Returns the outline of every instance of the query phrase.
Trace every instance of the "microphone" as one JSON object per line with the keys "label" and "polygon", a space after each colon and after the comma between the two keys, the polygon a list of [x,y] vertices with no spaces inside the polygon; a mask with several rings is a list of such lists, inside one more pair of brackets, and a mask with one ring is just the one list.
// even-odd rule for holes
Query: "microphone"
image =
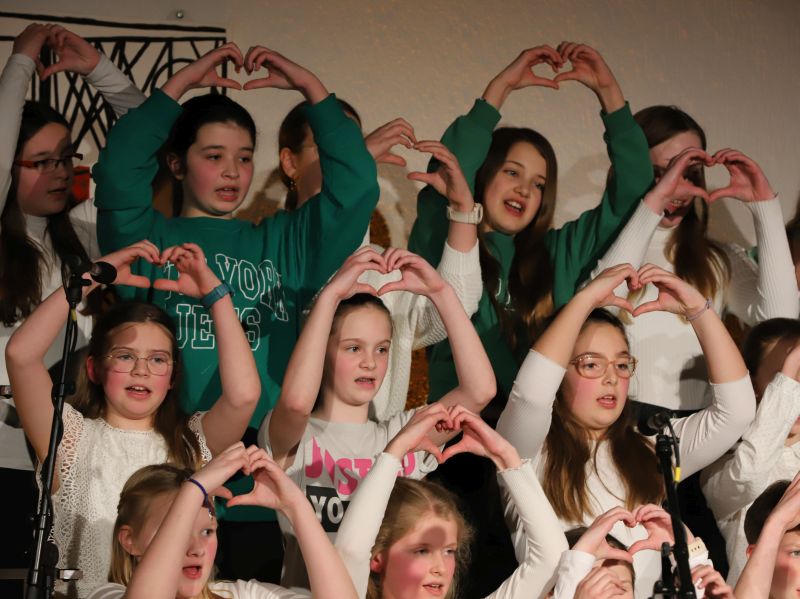
{"label": "microphone", "polygon": [[77,255],[69,255],[65,257],[64,262],[69,269],[71,273],[79,275],[87,273],[97,282],[101,284],[109,284],[113,283],[117,275],[117,271],[114,266],[106,262],[101,261],[95,262],[87,262]]}
{"label": "microphone", "polygon": [[653,436],[659,434],[664,427],[666,427],[673,415],[672,411],[662,410],[648,416],[643,414],[638,418],[637,427],[638,432],[646,436]]}

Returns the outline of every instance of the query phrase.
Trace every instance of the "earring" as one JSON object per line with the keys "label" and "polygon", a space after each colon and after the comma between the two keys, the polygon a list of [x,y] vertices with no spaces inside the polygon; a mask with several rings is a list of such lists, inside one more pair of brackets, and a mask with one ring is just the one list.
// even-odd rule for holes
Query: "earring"
{"label": "earring", "polygon": [[289,190],[293,192],[296,191],[296,187],[297,188],[295,179],[291,178],[289,184]]}

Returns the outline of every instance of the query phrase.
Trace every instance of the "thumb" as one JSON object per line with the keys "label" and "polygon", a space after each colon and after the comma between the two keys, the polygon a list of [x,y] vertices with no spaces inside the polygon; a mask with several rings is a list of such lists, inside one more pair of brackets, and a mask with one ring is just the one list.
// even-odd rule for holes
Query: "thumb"
{"label": "thumb", "polygon": [[635,308],[631,314],[635,317],[647,313],[663,309],[659,302],[654,300],[649,302],[644,303]]}
{"label": "thumb", "polygon": [[376,158],[376,163],[390,164],[397,165],[403,167],[407,166],[406,160],[396,154],[388,152]]}
{"label": "thumb", "polygon": [[42,81],[53,75],[59,72],[62,72],[66,70],[60,61],[47,67],[42,70],[39,76]]}
{"label": "thumb", "polygon": [[407,176],[408,179],[422,182],[433,187],[438,191],[440,191],[441,183],[441,176],[437,173],[410,172]]}
{"label": "thumb", "polygon": [[153,281],[152,286],[155,289],[163,291],[175,292],[179,292],[179,286],[178,281],[160,278]]}

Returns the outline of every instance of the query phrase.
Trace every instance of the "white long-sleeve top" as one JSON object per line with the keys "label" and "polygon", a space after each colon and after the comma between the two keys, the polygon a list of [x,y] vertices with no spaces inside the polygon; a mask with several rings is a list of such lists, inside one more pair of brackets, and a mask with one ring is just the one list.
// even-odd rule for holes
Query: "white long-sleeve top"
{"label": "white long-sleeve top", "polygon": [[[709,407],[689,416],[672,420],[675,433],[680,439],[681,470],[685,479],[714,461],[736,442],[753,419],[755,408],[755,399],[749,375],[737,381],[711,385],[714,399]],[[515,447],[521,456],[532,460],[540,481],[544,474],[543,445],[550,427],[554,401],[565,372],[564,368],[532,349],[521,366],[507,404],[498,422],[497,430]],[[564,530],[591,524],[595,517],[616,506],[625,505],[625,486],[614,464],[609,444],[602,440],[596,450],[596,461],[585,464],[587,488],[592,507],[591,513],[586,513],[581,521],[560,521]],[[658,552],[645,549],[634,556],[638,592],[635,597],[645,599],[660,574],[660,560]],[[618,522],[611,533],[627,546],[648,536],[642,525],[630,528]],[[525,547],[518,529],[513,535],[517,560],[522,558]]]}
{"label": "white long-sleeve top", "polygon": [[[518,568],[486,599],[532,599],[545,596],[558,564],[561,554],[566,548],[566,542],[555,514],[545,496],[530,462],[524,461],[521,467],[498,472],[498,476],[518,511],[520,524],[525,532],[525,552]],[[382,453],[360,486],[341,524],[335,545],[355,585],[359,597],[365,597],[370,573],[371,551],[382,522],[400,465],[399,461],[391,455]]]}
{"label": "white long-sleeve top", "polygon": [[800,383],[778,372],[766,389],[759,404],[754,421],[736,448],[705,469],[701,476],[701,485],[708,504],[714,513],[719,528],[725,540],[727,555],[730,567],[728,581],[731,586],[735,585],[747,561],[746,550],[748,544],[744,534],[743,524],[747,510],[755,499],[771,484],[779,480],[792,480],[800,469],[800,442],[790,446],[785,445],[790,430],[800,416]]}
{"label": "white long-sleeve top", "polygon": [[[705,362],[700,345],[689,322],[671,313],[656,311],[633,318],[623,315],[632,353],[639,361],[635,382],[631,386],[630,396],[634,400],[675,410],[697,410],[709,405],[711,398]],[[755,263],[741,246],[729,243],[722,246],[731,264],[729,284],[712,298],[717,313],[731,312],[749,325],[777,317],[796,318],[800,309],[794,267],[785,233],[780,203],[777,197],[771,200],[746,203],[754,218],[759,259],[759,264]],[[664,252],[674,229],[658,227],[661,218],[642,202],[621,233],[592,273],[592,278],[606,268],[622,263],[631,263],[635,268],[650,262],[672,273],[675,268]],[[658,290],[650,284],[636,303],[642,303],[656,299]],[[624,283],[615,291],[619,295],[626,295],[628,289]]]}
{"label": "white long-sleeve top", "polygon": [[[0,76],[0,214],[4,208],[11,182],[11,174],[27,89],[35,69],[35,62],[23,54],[12,54]],[[98,65],[85,79],[101,92],[119,116],[144,101],[145,96],[102,54]],[[0,400],[0,467],[17,469],[32,470],[33,466],[26,449],[24,434],[18,422],[12,399]],[[61,285],[60,260],[54,251],[50,237],[46,230],[47,218],[25,215],[26,230],[29,236],[41,249],[49,268],[42,273],[42,299],[46,298]],[[78,237],[91,260],[101,256],[96,239],[96,210],[91,199],[77,205],[70,213],[70,219]],[[8,340],[20,323],[10,327],[0,326],[0,385],[9,385],[9,380],[4,357]],[[91,333],[92,319],[78,313],[78,347],[85,345]],[[45,364],[49,367],[61,359],[64,333],[64,328],[45,356]]]}
{"label": "white long-sleeve top", "polygon": [[[405,409],[409,385],[413,350],[433,345],[447,338],[447,332],[435,306],[427,297],[405,291],[394,291],[380,297],[392,316],[392,339],[387,371],[382,384],[371,404],[371,417],[378,421],[384,421]],[[477,240],[474,247],[467,253],[456,251],[447,242],[437,270],[444,280],[452,286],[462,306],[470,318],[477,310],[483,288]],[[401,275],[400,271],[384,274],[373,271],[367,271],[358,278],[360,282],[369,284],[377,290],[386,283],[399,280]],[[383,248],[373,245],[377,251],[382,252]]]}

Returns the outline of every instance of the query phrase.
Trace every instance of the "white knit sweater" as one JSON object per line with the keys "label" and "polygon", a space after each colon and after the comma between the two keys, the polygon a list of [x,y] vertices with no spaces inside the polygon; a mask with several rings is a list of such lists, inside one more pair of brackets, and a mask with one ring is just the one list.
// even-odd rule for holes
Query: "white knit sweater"
{"label": "white knit sweater", "polygon": [[[630,396],[634,400],[675,410],[697,410],[709,405],[711,399],[705,362],[700,345],[689,323],[673,314],[657,311],[642,315],[634,319],[624,316],[632,353],[640,362],[632,382]],[[727,244],[722,245],[731,264],[730,284],[713,298],[714,308],[720,314],[730,312],[750,325],[775,317],[797,318],[800,307],[794,269],[785,232],[779,199],[746,203],[753,215],[760,263],[755,263],[739,245]],[[622,263],[630,263],[636,268],[645,263],[651,263],[673,273],[674,268],[664,252],[673,230],[659,227],[660,218],[642,202],[617,239],[592,273],[592,278],[606,268]],[[654,300],[657,296],[657,289],[650,284],[636,304]],[[627,287],[624,283],[616,291],[619,296],[627,294]]]}
{"label": "white knit sweater", "polygon": [[[9,59],[0,78],[0,214],[4,208],[11,182],[11,173],[26,93],[35,69],[34,61],[22,54],[13,54]],[[144,95],[102,54],[99,63],[86,80],[103,94],[119,116],[144,101]],[[33,466],[26,449],[23,430],[19,427],[12,399],[0,400],[0,467],[18,469],[32,470]],[[47,218],[25,215],[28,236],[39,245],[50,268],[43,273],[42,298],[47,297],[61,285],[60,262],[54,251],[50,237],[46,232]],[[97,259],[100,254],[96,239],[96,210],[91,199],[77,205],[69,215],[78,237],[91,259]],[[11,327],[0,326],[0,385],[9,385],[9,380],[4,358],[7,342],[19,323]],[[61,359],[64,334],[63,329],[45,356],[45,365],[49,367]],[[91,333],[92,319],[78,313],[78,347],[85,345]]]}
{"label": "white knit sweater", "polygon": [[730,568],[727,583],[735,585],[747,561],[746,550],[748,544],[744,534],[743,524],[747,510],[754,500],[771,484],[779,480],[792,480],[800,469],[800,442],[788,447],[785,444],[791,428],[800,415],[800,383],[778,372],[765,391],[757,410],[755,419],[734,450],[729,452],[703,471],[701,478],[702,489],[726,543],[726,549]]}
{"label": "white knit sweater", "polygon": [[[749,375],[737,381],[711,385],[714,398],[709,407],[687,417],[672,420],[673,427],[680,440],[681,469],[684,478],[698,471],[715,460],[736,442],[753,419],[755,408],[755,399]],[[542,448],[550,427],[555,396],[566,370],[540,353],[532,350],[525,359],[518,374],[507,404],[498,422],[497,430],[513,444],[523,458],[531,458],[541,481],[544,474],[544,462]],[[581,521],[561,521],[564,531],[578,526],[589,526],[596,516],[616,506],[625,505],[626,492],[624,482],[614,464],[609,445],[604,440],[596,450],[596,461],[585,464],[587,489],[592,506],[592,513],[586,513]],[[636,599],[645,599],[660,574],[660,561],[658,551],[645,550],[635,554],[634,561],[637,583]],[[640,525],[630,529],[619,522],[610,532],[627,546],[647,536],[645,529]],[[518,561],[523,558],[525,548],[524,535],[517,526],[512,534]],[[506,505],[506,518],[509,522],[509,509]]]}

